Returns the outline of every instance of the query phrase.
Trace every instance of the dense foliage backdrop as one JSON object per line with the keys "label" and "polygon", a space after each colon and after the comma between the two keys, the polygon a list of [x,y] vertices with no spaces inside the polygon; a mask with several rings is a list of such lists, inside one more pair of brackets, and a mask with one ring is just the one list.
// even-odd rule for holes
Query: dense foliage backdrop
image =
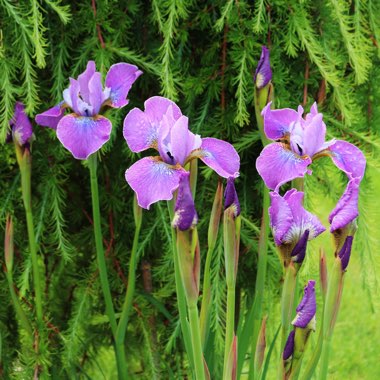
{"label": "dense foliage backdrop", "polygon": [[[124,172],[138,157],[130,153],[122,136],[122,121],[128,110],[135,106],[141,107],[148,97],[161,94],[175,101],[189,118],[191,130],[202,135],[223,138],[234,144],[241,156],[242,167],[237,187],[242,207],[243,225],[238,277],[238,304],[241,320],[254,292],[258,235],[261,212],[261,181],[253,165],[261,149],[253,105],[253,74],[264,43],[270,48],[276,108],[304,105],[307,110],[315,100],[324,114],[329,137],[343,138],[356,144],[365,152],[368,166],[361,188],[359,228],[334,342],[331,378],[375,379],[380,376],[377,317],[378,313],[379,226],[380,78],[380,5],[377,0],[265,1],[230,0],[226,1],[134,0],[59,1],[51,0],[0,0],[0,139],[4,142],[16,99],[23,101],[31,118],[60,101],[70,76],[75,77],[84,70],[88,60],[93,59],[104,74],[112,63],[123,61],[135,64],[144,72],[129,93],[130,103],[126,108],[108,114],[113,123],[112,137],[100,153],[99,176],[103,229],[114,301],[118,311],[123,303],[129,254],[133,238],[132,191],[125,182]],[[92,230],[90,190],[86,167],[62,147],[52,130],[36,126],[32,149],[33,167],[33,208],[39,249],[44,258],[46,319],[50,345],[41,351],[53,379],[113,378],[114,364],[96,266]],[[169,217],[165,203],[160,203],[144,214],[137,284],[133,311],[127,337],[127,353],[134,378],[182,378],[183,362],[174,284]],[[20,177],[12,144],[3,144],[0,151],[0,229],[4,230],[6,213],[14,215],[16,253],[14,278],[26,312],[33,313],[29,300],[31,262],[27,247],[26,228],[20,188]],[[0,272],[0,378],[32,379],[34,351],[24,348],[10,299],[5,276]],[[314,175],[306,179],[306,205],[324,221],[343,191],[346,180],[327,159],[313,164]],[[215,373],[223,369],[212,357],[223,352],[225,289],[222,246],[217,250],[211,267],[216,307],[212,316],[213,347],[207,355]],[[265,295],[265,310],[274,327],[268,331],[268,342],[273,338],[278,319],[278,305],[282,271],[274,248],[271,244]],[[202,165],[196,201],[200,219],[201,249],[205,253],[207,224],[218,177]],[[302,277],[317,276],[319,240],[310,245]],[[327,235],[323,247],[333,256]]]}

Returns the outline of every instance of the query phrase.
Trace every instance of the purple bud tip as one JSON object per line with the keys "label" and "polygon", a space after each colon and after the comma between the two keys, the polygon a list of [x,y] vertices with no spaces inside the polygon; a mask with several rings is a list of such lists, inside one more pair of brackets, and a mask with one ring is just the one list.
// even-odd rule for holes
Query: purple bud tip
{"label": "purple bud tip", "polygon": [[345,271],[348,265],[350,258],[353,240],[353,236],[347,236],[342,248],[341,249],[338,255],[341,260],[342,270]]}
{"label": "purple bud tip", "polygon": [[9,122],[11,129],[11,134],[7,136],[7,142],[11,141],[12,138],[18,145],[23,146],[27,145],[31,139],[33,134],[32,125],[26,113],[25,112],[25,108],[22,102],[16,102],[14,110],[14,114],[12,118]]}
{"label": "purple bud tip", "polygon": [[288,359],[293,355],[294,349],[294,344],[295,332],[296,331],[292,330],[289,335],[284,348],[283,355],[283,359],[284,361]]}
{"label": "purple bud tip", "polygon": [[315,285],[315,281],[310,279],[304,289],[304,295],[301,301],[296,310],[297,314],[295,318],[292,323],[294,327],[306,328],[307,326],[312,320],[315,316],[316,312],[316,306]]}
{"label": "purple bud tip", "polygon": [[172,223],[173,228],[178,228],[182,231],[188,230],[196,225],[198,221],[198,218],[194,202],[191,191],[189,178],[191,174],[186,172],[181,177],[177,197],[175,208],[175,214]]}
{"label": "purple bud tip", "polygon": [[295,262],[301,265],[305,257],[306,253],[307,244],[309,236],[309,231],[307,228],[293,249],[291,253],[292,259]]}
{"label": "purple bud tip", "polygon": [[266,46],[262,46],[262,51],[254,77],[254,81],[257,88],[258,89],[260,89],[264,87],[271,81],[272,77],[272,71],[270,65],[270,55],[269,50]]}
{"label": "purple bud tip", "polygon": [[234,216],[236,217],[240,215],[240,205],[237,193],[235,188],[234,181],[234,177],[229,177],[227,181],[227,184],[224,195],[224,210],[225,210],[230,207],[234,207]]}

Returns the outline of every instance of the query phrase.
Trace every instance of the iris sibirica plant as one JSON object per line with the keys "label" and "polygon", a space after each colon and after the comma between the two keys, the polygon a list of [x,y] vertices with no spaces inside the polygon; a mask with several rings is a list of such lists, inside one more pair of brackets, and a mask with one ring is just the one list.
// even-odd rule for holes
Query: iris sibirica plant
{"label": "iris sibirica plant", "polygon": [[[142,73],[136,66],[125,63],[120,63],[112,65],[105,78],[105,85],[102,84],[102,76],[96,69],[94,61],[89,61],[85,71],[76,79],[70,78],[70,86],[63,91],[63,102],[36,116],[36,122],[40,125],[52,128],[56,130],[58,138],[64,147],[71,152],[75,159],[87,160],[90,171],[94,233],[100,279],[106,306],[106,311],[115,343],[115,350],[119,379],[126,379],[127,375],[124,340],[127,313],[123,311],[121,320],[121,328],[117,323],[108,278],[103,243],[101,227],[97,172],[97,160],[96,153],[110,138],[112,127],[111,121],[101,114],[107,107],[116,108],[121,108],[128,104],[127,96],[134,82]],[[74,112],[65,115],[66,109]],[[136,224],[137,235],[140,229]],[[128,296],[125,305],[129,305]],[[136,250],[136,243],[132,249]]]}
{"label": "iris sibirica plant", "polygon": [[[144,111],[135,108],[129,112],[124,121],[124,137],[130,149],[137,153],[151,148],[157,151],[159,155],[144,157],[133,164],[125,173],[126,180],[136,194],[139,206],[149,209],[152,204],[162,200],[172,200],[177,190],[175,206],[172,212],[173,217],[172,227],[176,229],[176,235],[177,244],[173,250],[176,276],[177,293],[182,329],[186,347],[197,379],[202,379],[206,378],[202,349],[202,341],[197,304],[199,293],[200,265],[199,258],[199,245],[196,227],[198,219],[194,203],[194,196],[191,192],[189,167],[192,160],[200,159],[222,177],[234,179],[239,175],[240,161],[238,154],[231,144],[215,138],[204,138],[191,132],[188,126],[188,119],[174,102],[166,98],[156,96],[148,99],[145,103]],[[190,325],[190,332],[183,307],[184,296],[186,300]],[[190,346],[188,334],[192,337]]]}
{"label": "iris sibirica plant", "polygon": [[[363,177],[366,163],[363,153],[354,145],[346,141],[333,139],[325,142],[326,128],[322,115],[319,111],[315,102],[305,117],[303,107],[299,106],[297,111],[290,109],[271,110],[271,102],[262,109],[263,123],[263,130],[267,138],[274,141],[265,146],[256,162],[257,169],[267,187],[275,191],[270,193],[271,205],[269,209],[270,221],[275,242],[279,249],[285,272],[281,306],[282,310],[282,340],[281,349],[285,349],[284,360],[288,358],[289,347],[295,338],[295,332],[291,333],[285,346],[285,341],[291,316],[297,283],[297,272],[305,257],[308,240],[313,239],[326,230],[316,216],[303,208],[303,193],[294,188],[286,192],[283,197],[280,193],[281,186],[297,179],[302,181],[306,174],[312,175],[310,166],[314,160],[326,156],[331,158],[335,165],[348,176],[347,188],[329,217],[330,232],[334,234],[336,262],[334,266],[333,274],[329,280],[323,322],[323,339],[319,339],[319,346],[307,370],[308,375],[312,375],[322,351],[321,379],[325,379],[327,372],[328,353],[334,322],[338,311],[342,285],[342,277],[347,265],[351,251],[353,236],[356,230],[356,219],[358,215],[358,206],[359,186]],[[290,370],[279,364],[279,378],[288,378]],[[290,376],[298,376],[301,363],[298,362],[296,371]],[[321,278],[326,278],[325,272]]]}

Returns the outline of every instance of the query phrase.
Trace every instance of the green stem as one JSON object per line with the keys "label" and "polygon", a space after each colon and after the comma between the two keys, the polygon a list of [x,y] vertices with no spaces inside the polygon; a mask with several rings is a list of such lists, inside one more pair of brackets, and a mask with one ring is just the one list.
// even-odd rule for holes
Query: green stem
{"label": "green stem", "polygon": [[282,355],[288,335],[292,318],[295,291],[296,287],[296,280],[297,276],[296,271],[293,264],[291,262],[285,269],[285,277],[283,287],[281,303],[281,326],[282,332],[281,339],[280,354],[278,372],[278,380],[283,379],[285,374],[283,362]]}
{"label": "green stem", "polygon": [[[98,267],[101,285],[106,307],[106,311],[110,324],[112,333],[114,340],[116,337],[117,325],[107,273],[107,269],[105,257],[101,227],[98,184],[97,175],[97,158],[95,153],[89,157],[88,164],[90,172],[91,189],[93,216],[93,221],[95,241]],[[124,345],[120,345],[116,342],[115,347],[116,361],[117,363],[119,379],[125,380],[127,375],[125,360]]]}
{"label": "green stem", "polygon": [[38,326],[43,326],[42,289],[41,284],[39,262],[36,243],[31,202],[31,160],[29,152],[25,152],[19,162],[20,166],[21,175],[22,193],[26,217],[29,246],[32,264],[33,278],[35,295],[36,313]]}
{"label": "green stem", "polygon": [[207,252],[205,265],[204,272],[204,277],[202,291],[202,299],[200,317],[200,323],[201,335],[202,347],[205,347],[209,330],[210,311],[211,303],[211,264],[214,250],[214,246],[209,246]]}
{"label": "green stem", "polygon": [[224,363],[224,367],[223,380],[229,380],[230,373],[227,373],[227,370],[229,355],[234,336],[235,312],[235,286],[233,283],[233,286],[229,286],[227,290],[227,308],[226,327],[225,342]]}
{"label": "green stem", "polygon": [[[176,291],[179,314],[182,333],[184,339],[185,349],[188,355],[190,367],[194,369],[194,365],[193,350],[190,331],[190,327],[187,318],[186,299],[181,277],[178,257],[176,245],[176,234],[174,229],[172,227],[172,249],[174,261],[175,280],[176,286]],[[171,221],[173,218],[173,208],[170,202],[168,202],[168,208]]]}
{"label": "green stem", "polygon": [[134,293],[135,289],[136,271],[137,261],[138,259],[137,254],[138,242],[141,228],[141,224],[136,225],[136,226],[132,248],[131,252],[131,256],[129,265],[129,269],[127,289],[125,301],[122,310],[119,322],[117,327],[116,334],[116,345],[124,350],[124,342],[128,323],[129,315],[131,310]]}
{"label": "green stem", "polygon": [[327,378],[328,368],[329,357],[330,353],[331,343],[331,337],[326,337],[323,342],[321,360],[320,375],[319,379],[321,380],[325,380]]}
{"label": "green stem", "polygon": [[253,380],[255,377],[255,357],[254,353],[256,349],[257,341],[261,326],[262,312],[262,306],[266,275],[268,255],[269,220],[269,216],[268,209],[270,205],[270,201],[269,192],[264,184],[263,195],[263,211],[258,247],[258,266],[256,280],[255,297],[253,305],[253,330],[251,344],[251,350],[250,367],[248,379]]}
{"label": "green stem", "polygon": [[205,380],[205,370],[203,360],[203,356],[201,340],[201,336],[199,326],[198,309],[196,303],[188,304],[189,317],[190,321],[191,336],[194,358],[196,380]]}

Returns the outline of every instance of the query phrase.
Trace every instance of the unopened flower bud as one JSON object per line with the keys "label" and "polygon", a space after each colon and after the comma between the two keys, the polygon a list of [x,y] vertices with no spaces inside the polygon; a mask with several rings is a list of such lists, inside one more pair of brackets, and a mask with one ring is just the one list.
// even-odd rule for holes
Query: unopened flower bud
{"label": "unopened flower bud", "polygon": [[271,81],[272,77],[272,71],[270,65],[270,55],[269,50],[266,46],[262,46],[262,51],[254,77],[254,82],[258,90],[264,87]]}
{"label": "unopened flower bud", "polygon": [[198,221],[198,218],[193,198],[191,193],[190,184],[189,178],[190,174],[186,172],[181,176],[175,208],[175,212],[174,217],[172,223],[173,228],[177,228],[182,231],[188,230],[196,225]]}

